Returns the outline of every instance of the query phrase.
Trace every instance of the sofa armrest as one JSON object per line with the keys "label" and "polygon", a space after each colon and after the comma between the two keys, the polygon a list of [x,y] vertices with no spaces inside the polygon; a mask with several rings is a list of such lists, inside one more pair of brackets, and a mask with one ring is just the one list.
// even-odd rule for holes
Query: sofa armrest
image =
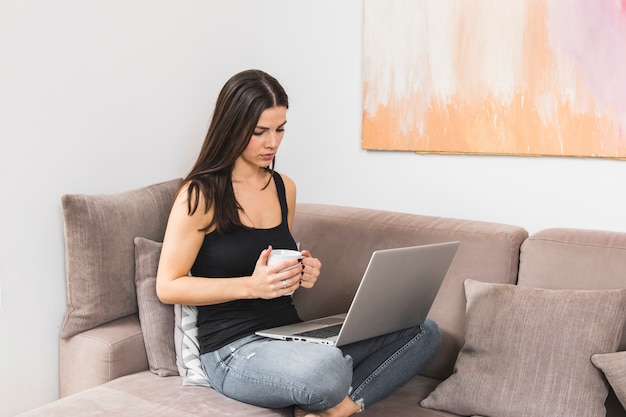
{"label": "sofa armrest", "polygon": [[148,369],[147,357],[139,320],[137,315],[131,315],[80,333],[72,337],[60,340],[60,393],[62,397],[102,384],[119,377]]}

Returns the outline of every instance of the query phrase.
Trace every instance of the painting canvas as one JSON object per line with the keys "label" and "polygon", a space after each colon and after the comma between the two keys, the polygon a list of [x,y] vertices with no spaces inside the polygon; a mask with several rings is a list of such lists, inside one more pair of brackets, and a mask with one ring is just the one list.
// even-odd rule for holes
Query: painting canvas
{"label": "painting canvas", "polygon": [[626,0],[364,0],[363,102],[362,145],[363,149],[406,150],[421,152],[575,156],[626,158]]}

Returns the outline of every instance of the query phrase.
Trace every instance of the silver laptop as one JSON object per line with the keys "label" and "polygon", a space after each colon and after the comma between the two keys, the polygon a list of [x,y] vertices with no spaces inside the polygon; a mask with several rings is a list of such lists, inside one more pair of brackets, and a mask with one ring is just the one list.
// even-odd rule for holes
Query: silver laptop
{"label": "silver laptop", "polygon": [[375,251],[372,255],[363,277],[347,313],[317,319],[255,332],[259,335],[276,339],[304,341],[339,346],[423,324],[430,309],[459,245],[459,241],[436,244]]}

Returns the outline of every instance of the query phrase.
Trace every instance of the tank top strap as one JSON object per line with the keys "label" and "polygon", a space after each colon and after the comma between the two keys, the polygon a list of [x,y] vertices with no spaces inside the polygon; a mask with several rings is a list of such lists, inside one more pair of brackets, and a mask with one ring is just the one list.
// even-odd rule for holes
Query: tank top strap
{"label": "tank top strap", "polygon": [[274,171],[273,176],[276,187],[280,205],[282,214],[282,218],[283,222],[287,221],[288,212],[288,208],[286,198],[286,193],[284,183],[281,176],[278,172]]}

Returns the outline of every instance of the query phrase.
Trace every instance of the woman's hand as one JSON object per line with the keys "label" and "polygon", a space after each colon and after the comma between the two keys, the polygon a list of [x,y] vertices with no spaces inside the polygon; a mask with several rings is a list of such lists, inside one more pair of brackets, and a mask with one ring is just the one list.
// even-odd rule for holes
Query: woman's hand
{"label": "woman's hand", "polygon": [[320,274],[321,266],[322,266],[321,261],[317,258],[312,257],[308,250],[302,250],[303,257],[302,262],[302,273],[300,283],[301,286],[305,288],[312,288],[315,284]]}
{"label": "woman's hand", "polygon": [[267,265],[272,248],[271,246],[262,251],[258,259],[253,273],[251,278],[251,288],[255,298],[270,299],[290,294],[299,288],[301,279],[304,275],[304,265],[300,266],[300,261],[297,259],[283,261],[270,266]]}

